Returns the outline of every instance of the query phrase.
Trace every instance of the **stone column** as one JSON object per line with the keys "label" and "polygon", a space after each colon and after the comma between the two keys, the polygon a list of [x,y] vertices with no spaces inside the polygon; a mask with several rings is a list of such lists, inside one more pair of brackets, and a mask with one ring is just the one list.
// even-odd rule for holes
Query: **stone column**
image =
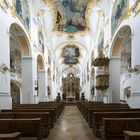
{"label": "stone column", "polygon": [[30,57],[22,57],[22,83],[23,81],[22,86],[22,92],[21,99],[21,103],[24,104],[34,103],[34,95],[33,97],[35,89],[33,79],[33,71],[32,58]]}
{"label": "stone column", "polygon": [[39,82],[38,80],[39,87],[38,91],[39,89],[39,101],[46,101],[47,100],[46,97],[46,91],[47,93],[46,89],[47,91],[46,86],[46,74],[45,70],[39,70],[38,73]]}
{"label": "stone column", "polygon": [[110,76],[109,74],[109,91],[110,91],[112,95],[111,94],[112,98],[112,102],[120,102],[120,68],[121,62],[120,57],[113,57],[113,55],[110,59],[109,72]]}
{"label": "stone column", "polygon": [[[10,90],[10,71],[9,73],[10,65],[10,37],[7,31],[8,27],[9,28],[7,24],[1,20],[1,24],[0,33],[1,42],[0,49],[0,65],[1,69],[0,74],[0,109],[11,109],[12,107],[12,100]],[[8,69],[5,71],[3,71],[2,68],[4,66]],[[2,20],[2,17],[4,17],[2,13],[1,17],[2,16],[1,18]]]}

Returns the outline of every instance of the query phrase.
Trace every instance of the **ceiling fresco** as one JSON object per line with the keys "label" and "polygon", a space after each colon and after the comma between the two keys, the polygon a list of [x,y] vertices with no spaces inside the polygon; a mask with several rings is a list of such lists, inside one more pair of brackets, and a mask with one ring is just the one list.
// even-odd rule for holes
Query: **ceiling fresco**
{"label": "ceiling fresco", "polygon": [[63,50],[63,55],[62,55],[64,58],[64,63],[67,64],[77,64],[78,62],[78,58],[80,55],[79,48],[73,45],[70,45],[66,46]]}
{"label": "ceiling fresco", "polygon": [[84,31],[86,28],[85,13],[87,6],[87,5],[90,0],[53,0],[54,3],[57,9],[57,13],[56,28],[58,31],[62,31],[70,33],[81,31]]}

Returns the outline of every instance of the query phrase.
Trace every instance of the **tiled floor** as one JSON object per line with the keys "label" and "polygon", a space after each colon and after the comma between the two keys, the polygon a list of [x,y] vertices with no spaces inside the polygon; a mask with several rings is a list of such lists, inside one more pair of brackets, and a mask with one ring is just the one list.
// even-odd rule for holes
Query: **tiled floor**
{"label": "tiled floor", "polygon": [[94,135],[92,130],[89,127],[83,118],[81,114],[76,106],[66,106],[62,113],[60,117],[57,121],[53,129],[51,130],[49,135],[46,140],[97,140]]}

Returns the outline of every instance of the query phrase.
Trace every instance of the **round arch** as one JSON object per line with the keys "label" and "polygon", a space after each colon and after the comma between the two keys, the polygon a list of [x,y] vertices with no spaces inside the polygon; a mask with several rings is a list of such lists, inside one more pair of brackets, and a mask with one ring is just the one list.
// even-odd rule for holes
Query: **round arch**
{"label": "round arch", "polygon": [[9,32],[11,36],[14,35],[19,42],[22,48],[22,56],[31,56],[32,52],[31,54],[31,48],[29,38],[25,31],[24,30],[20,25],[16,23],[13,23],[10,25]]}
{"label": "round arch", "polygon": [[11,92],[12,101],[12,105],[15,105],[20,104],[20,100],[21,88],[21,83],[20,83],[17,81],[11,80],[10,84]]}
{"label": "round arch", "polygon": [[39,54],[37,57],[37,64],[38,70],[44,70],[45,68],[44,64],[44,60],[42,56]]}
{"label": "round arch", "polygon": [[47,70],[48,77],[51,77],[51,70],[49,66]]}
{"label": "round arch", "polygon": [[120,56],[120,51],[122,42],[125,36],[127,36],[129,34],[133,35],[132,34],[132,29],[130,25],[125,25],[123,26],[119,29],[118,30],[113,39],[111,46],[110,56]]}
{"label": "round arch", "polygon": [[[29,37],[26,31],[22,26],[17,23],[12,23],[9,28],[9,32],[10,34],[9,38],[10,60],[10,72],[12,73],[10,79],[11,77],[11,82],[14,78],[15,82],[13,83],[19,87],[21,92],[19,97],[21,102],[24,103],[29,103],[33,102],[32,98],[30,98],[34,96],[33,95],[32,89],[33,91],[32,85],[27,84],[27,82],[28,80],[28,83],[32,83],[32,51],[30,43]],[[22,81],[22,83],[18,83],[17,81]],[[30,93],[28,92],[31,91]],[[28,70],[27,68],[28,66]]]}
{"label": "round arch", "polygon": [[78,47],[80,50],[80,48],[84,48],[88,54],[89,55],[91,53],[89,53],[87,48],[80,43],[79,42],[67,43],[69,42],[65,42],[61,44],[56,48],[55,48],[53,53],[55,56],[55,54],[58,49],[62,49],[66,46],[70,45],[74,45]]}
{"label": "round arch", "polygon": [[[132,59],[131,61],[132,55],[132,40],[131,38],[132,34],[132,30],[130,26],[128,25],[122,25],[117,31],[113,39],[110,51],[110,64],[109,68],[110,74],[110,91],[112,91],[112,101],[115,102],[120,102],[120,100],[125,100],[124,91],[125,88],[130,87],[131,87],[131,76],[128,76],[129,74],[129,68],[131,67]],[[127,80],[126,78],[127,77]]]}

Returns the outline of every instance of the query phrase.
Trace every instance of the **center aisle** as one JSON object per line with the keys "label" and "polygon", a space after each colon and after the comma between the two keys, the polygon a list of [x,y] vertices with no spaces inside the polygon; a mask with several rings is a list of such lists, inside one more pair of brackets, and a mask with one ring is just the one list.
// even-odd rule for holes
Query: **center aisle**
{"label": "center aisle", "polygon": [[88,124],[85,121],[80,112],[76,106],[66,106],[62,113],[60,117],[55,124],[53,129],[50,132],[49,137],[48,135],[47,140],[97,140],[94,135],[93,132],[93,130],[89,128]]}

